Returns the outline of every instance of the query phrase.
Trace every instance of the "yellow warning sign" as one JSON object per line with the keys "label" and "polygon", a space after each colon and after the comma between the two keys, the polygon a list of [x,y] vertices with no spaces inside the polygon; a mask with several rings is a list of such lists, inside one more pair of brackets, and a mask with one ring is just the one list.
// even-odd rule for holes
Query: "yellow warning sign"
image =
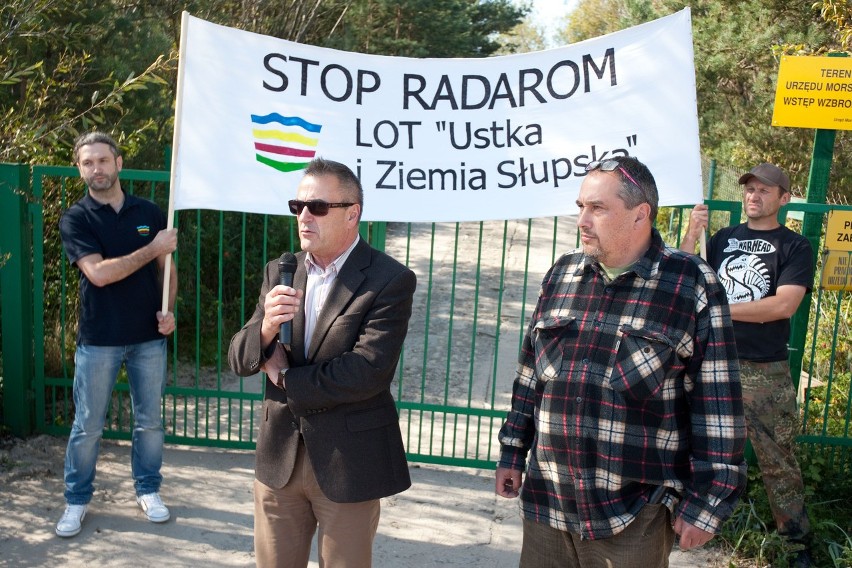
{"label": "yellow warning sign", "polygon": [[844,130],[852,130],[852,57],[785,56],[781,56],[772,122],[772,126],[779,126]]}
{"label": "yellow warning sign", "polygon": [[823,264],[822,277],[820,287],[825,290],[838,290],[847,291],[852,290],[852,251],[847,252],[843,251],[825,250],[823,253]]}
{"label": "yellow warning sign", "polygon": [[825,240],[825,248],[837,251],[852,251],[852,211],[831,210],[829,213],[827,224]]}

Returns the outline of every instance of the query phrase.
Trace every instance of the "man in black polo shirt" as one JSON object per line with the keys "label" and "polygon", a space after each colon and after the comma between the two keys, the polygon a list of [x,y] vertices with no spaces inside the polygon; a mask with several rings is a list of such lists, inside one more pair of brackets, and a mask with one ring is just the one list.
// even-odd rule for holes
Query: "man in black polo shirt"
{"label": "man in black polo shirt", "polygon": [[115,141],[106,134],[94,132],[78,137],[73,152],[74,160],[88,188],[87,193],[64,213],[60,221],[62,243],[69,260],[80,272],[80,301],[73,396],[75,407],[75,416],[67,446],[64,470],[66,509],[56,528],[57,536],[70,537],[78,534],[92,496],[98,450],[112,391],[123,363],[128,375],[134,417],[131,463],[137,501],[151,522],[166,522],[171,514],[159,496],[164,434],[161,416],[161,405],[166,379],[166,337],[176,329],[173,311],[177,288],[176,274],[170,278],[168,312],[162,313],[163,270],[167,256],[177,248],[176,229],[166,230],[166,217],[154,203],[125,193],[117,180],[123,161]]}

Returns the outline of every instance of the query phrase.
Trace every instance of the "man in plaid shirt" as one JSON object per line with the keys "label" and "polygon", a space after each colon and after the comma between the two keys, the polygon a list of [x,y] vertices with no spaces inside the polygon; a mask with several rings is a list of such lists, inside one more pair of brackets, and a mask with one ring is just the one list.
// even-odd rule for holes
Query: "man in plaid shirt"
{"label": "man in plaid shirt", "polygon": [[653,176],[644,164],[628,156],[590,163],[578,197],[578,223],[583,249],[564,254],[547,273],[521,349],[510,411],[499,435],[501,456],[496,475],[496,492],[505,497],[521,496],[524,532],[520,567],[667,567],[676,532],[682,549],[700,546],[710,540],[733,510],[747,480],[743,451],[746,437],[736,347],[725,293],[711,267],[699,258],[666,246],[654,226],[659,198]]}

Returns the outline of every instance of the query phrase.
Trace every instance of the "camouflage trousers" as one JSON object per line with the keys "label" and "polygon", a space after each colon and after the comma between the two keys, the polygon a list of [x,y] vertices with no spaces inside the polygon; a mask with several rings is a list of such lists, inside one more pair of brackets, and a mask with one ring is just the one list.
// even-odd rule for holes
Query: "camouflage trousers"
{"label": "camouflage trousers", "polygon": [[801,471],[794,452],[795,440],[799,427],[799,417],[796,404],[796,396],[787,361],[760,363],[740,360],[743,401],[749,438],[759,464],[773,516],[779,532],[793,540],[803,540],[810,528],[804,502],[804,490]]}

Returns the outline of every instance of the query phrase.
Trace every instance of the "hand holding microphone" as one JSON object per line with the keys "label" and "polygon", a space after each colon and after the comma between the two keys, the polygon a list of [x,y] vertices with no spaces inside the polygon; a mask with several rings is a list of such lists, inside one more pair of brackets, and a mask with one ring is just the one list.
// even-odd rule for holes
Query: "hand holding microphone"
{"label": "hand holding microphone", "polygon": [[[279,284],[288,287],[292,287],[293,281],[293,277],[297,267],[297,260],[295,254],[286,251],[280,258],[278,263],[279,271]],[[279,343],[285,346],[289,346],[291,342],[292,332],[292,327],[291,320],[280,324],[279,337]]]}
{"label": "hand holding microphone", "polygon": [[291,326],[290,321],[300,309],[301,299],[304,294],[302,290],[294,290],[292,286],[298,261],[293,253],[284,253],[278,261],[278,275],[277,279],[270,273],[270,287],[263,299],[264,316],[261,330],[262,342],[265,350],[273,343],[279,344],[281,339],[289,342]]}

